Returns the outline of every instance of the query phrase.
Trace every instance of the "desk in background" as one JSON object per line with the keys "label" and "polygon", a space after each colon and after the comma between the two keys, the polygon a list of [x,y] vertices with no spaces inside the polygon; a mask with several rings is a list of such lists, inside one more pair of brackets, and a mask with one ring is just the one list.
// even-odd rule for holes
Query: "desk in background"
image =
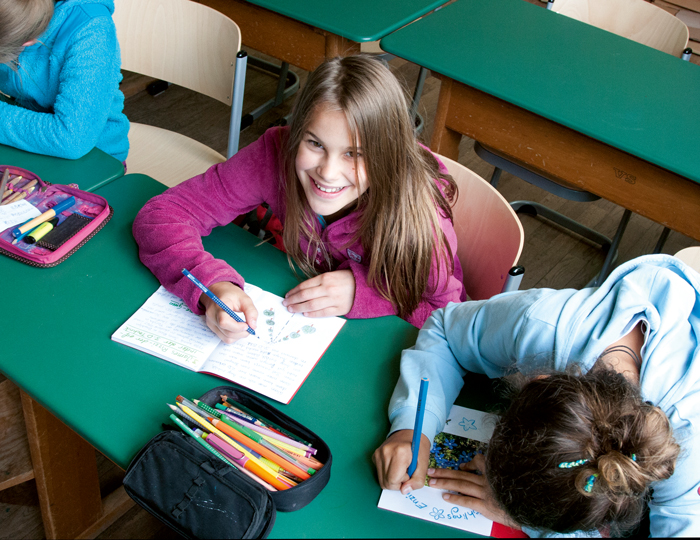
{"label": "desk in background", "polygon": [[463,134],[495,150],[498,154],[533,171],[593,193],[700,241],[700,161],[698,157],[700,146],[700,69],[691,63],[520,0],[500,0],[496,2],[458,1],[382,39],[382,49],[441,74],[442,83],[430,149],[457,160],[459,142]]}
{"label": "desk in background", "polygon": [[[37,339],[11,340],[3,346],[0,369],[30,396],[123,469],[147,441],[160,431],[170,412],[164,405],[179,394],[194,398],[226,382],[212,376],[195,373],[110,340],[110,336],[159,287],[156,279],[139,261],[131,230],[135,214],[148,199],[166,187],[143,175],[128,175],[97,190],[114,207],[114,217],[92,240],[62,264],[52,269],[36,269],[0,256],[0,274],[18,276],[29,286],[5,291],[6,304],[18,307],[13,313],[13,327],[30,328]],[[278,514],[272,537],[424,537],[465,536],[461,531],[377,509],[380,492],[370,456],[388,434],[387,405],[398,377],[400,352],[415,343],[418,330],[396,316],[348,321],[288,406],[270,402],[326,440],[334,456],[330,483],[310,505],[298,512]],[[231,261],[243,276],[270,292],[282,295],[297,283],[287,264],[286,255],[268,244],[257,246],[258,238],[233,225],[215,230],[203,243],[214,256]],[[88,509],[101,505],[92,477],[94,465],[87,462],[84,442],[81,463],[71,462],[75,470],[83,470],[80,480],[74,478],[73,490],[91,493],[82,497]],[[67,456],[54,453],[44,461],[49,468]],[[478,403],[482,387],[470,396]],[[41,306],[42,317],[36,317],[35,306]],[[52,449],[44,437],[44,450]],[[62,495],[57,487],[52,496]]]}
{"label": "desk in background", "polygon": [[82,189],[86,191],[92,191],[124,175],[124,169],[123,164],[113,157],[96,148],[92,150],[82,158],[75,160],[71,160],[31,153],[0,144],[0,164],[16,166],[33,172],[46,182],[63,184],[76,183]]}
{"label": "desk in background", "polygon": [[355,0],[351,2],[336,0],[305,0],[301,1],[275,0],[197,0],[201,3],[220,11],[235,21],[240,28],[244,45],[305,70],[312,71],[327,58],[360,53],[360,42],[376,41],[445,3],[448,0]]}

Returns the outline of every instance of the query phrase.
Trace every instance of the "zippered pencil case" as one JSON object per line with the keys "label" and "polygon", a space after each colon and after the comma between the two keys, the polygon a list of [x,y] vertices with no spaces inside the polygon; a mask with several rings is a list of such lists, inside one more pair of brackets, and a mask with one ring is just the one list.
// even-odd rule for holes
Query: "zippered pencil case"
{"label": "zippered pencil case", "polygon": [[[209,391],[199,399],[211,407],[221,402],[220,395],[226,395],[243,406],[310,444],[316,451],[314,457],[324,465],[307,479],[286,490],[270,491],[247,475],[225,463],[207,450],[192,437],[173,426],[164,424],[165,431],[158,434],[145,445],[129,466],[124,481],[125,490],[133,500],[153,515],[186,538],[267,538],[274,524],[277,510],[286,512],[299,510],[312,501],[329,482],[333,455],[323,440],[310,430],[251,393],[232,386],[221,386]],[[195,422],[182,419],[184,423],[193,430],[198,427]]]}
{"label": "zippered pencil case", "polygon": [[13,235],[13,231],[22,224],[0,230],[0,253],[26,264],[37,267],[52,267],[58,265],[72,255],[100,230],[111,219],[113,211],[105,199],[96,194],[80,190],[76,184],[63,185],[45,182],[35,174],[28,170],[12,166],[0,165],[0,178],[8,168],[10,172],[9,189],[6,193],[3,203],[25,200],[42,213],[73,197],[75,201],[70,207],[58,213],[55,218],[42,227],[41,232],[46,236],[34,238],[31,233],[18,241]]}

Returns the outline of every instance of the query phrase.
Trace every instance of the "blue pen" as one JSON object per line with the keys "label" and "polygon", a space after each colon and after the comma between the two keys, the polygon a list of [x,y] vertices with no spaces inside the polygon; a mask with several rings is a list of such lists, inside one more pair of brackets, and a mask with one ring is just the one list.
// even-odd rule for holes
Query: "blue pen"
{"label": "blue pen", "polygon": [[[225,304],[213,293],[209,289],[190,273],[187,269],[183,269],[182,273],[189,279],[212,300],[223,310],[237,322],[245,322],[232,310]],[[252,335],[256,335],[254,330],[249,325],[247,331]]]}
{"label": "blue pen", "polygon": [[408,470],[409,478],[413,475],[416,469],[418,461],[424,414],[426,405],[429,380],[427,377],[423,377],[421,381],[415,422],[413,434],[412,447],[412,460]]}
{"label": "blue pen", "polygon": [[57,216],[62,212],[75,205],[76,201],[75,197],[71,196],[57,204],[37,217],[27,222],[13,230],[12,234],[14,238],[18,238],[28,230],[33,228],[42,223],[48,221]]}

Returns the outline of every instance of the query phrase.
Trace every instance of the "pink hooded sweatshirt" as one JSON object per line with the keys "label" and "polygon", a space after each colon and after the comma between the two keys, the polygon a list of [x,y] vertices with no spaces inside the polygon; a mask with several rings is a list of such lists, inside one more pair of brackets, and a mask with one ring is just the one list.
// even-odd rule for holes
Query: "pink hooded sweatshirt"
{"label": "pink hooded sweatshirt", "polygon": [[[226,280],[243,288],[244,280],[227,262],[215,258],[203,249],[201,237],[209,235],[214,227],[227,225],[235,218],[252,210],[265,201],[284,225],[286,210],[283,181],[280,176],[283,142],[288,136],[288,128],[273,128],[268,130],[254,143],[244,148],[226,162],[213,166],[204,173],[178,185],[153,198],[141,209],[134,222],[133,233],[139,247],[140,259],[169,291],[183,299],[194,313],[204,314],[199,301],[201,291],[181,273],[181,268],[188,268],[207,286]],[[354,211],[330,225],[320,234],[334,262],[332,270],[351,269],[356,285],[354,302],[347,318],[370,318],[397,314],[395,307],[367,283],[368,264],[360,241],[351,242],[357,227],[358,212]],[[420,328],[434,310],[446,306],[448,302],[460,302],[467,299],[461,280],[462,270],[456,255],[457,241],[451,220],[441,216],[440,223],[454,256],[454,274],[450,274],[442,264],[438,275],[437,263],[433,262],[428,287],[418,307],[406,320]],[[309,245],[302,238],[302,249]]]}

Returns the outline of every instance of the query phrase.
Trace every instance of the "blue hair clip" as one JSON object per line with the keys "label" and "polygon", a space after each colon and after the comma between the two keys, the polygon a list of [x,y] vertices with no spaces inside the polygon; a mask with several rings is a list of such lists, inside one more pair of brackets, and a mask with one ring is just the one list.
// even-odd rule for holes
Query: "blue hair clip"
{"label": "blue hair clip", "polygon": [[631,459],[635,462],[637,461],[637,457],[634,453],[630,455]]}
{"label": "blue hair clip", "polygon": [[579,460],[568,462],[561,462],[557,467],[565,469],[577,467],[589,462],[591,460],[587,459],[579,459]]}
{"label": "blue hair clip", "polygon": [[591,475],[587,478],[587,479],[583,489],[586,493],[590,493],[591,492],[596,479],[598,475],[599,474],[595,473]]}

